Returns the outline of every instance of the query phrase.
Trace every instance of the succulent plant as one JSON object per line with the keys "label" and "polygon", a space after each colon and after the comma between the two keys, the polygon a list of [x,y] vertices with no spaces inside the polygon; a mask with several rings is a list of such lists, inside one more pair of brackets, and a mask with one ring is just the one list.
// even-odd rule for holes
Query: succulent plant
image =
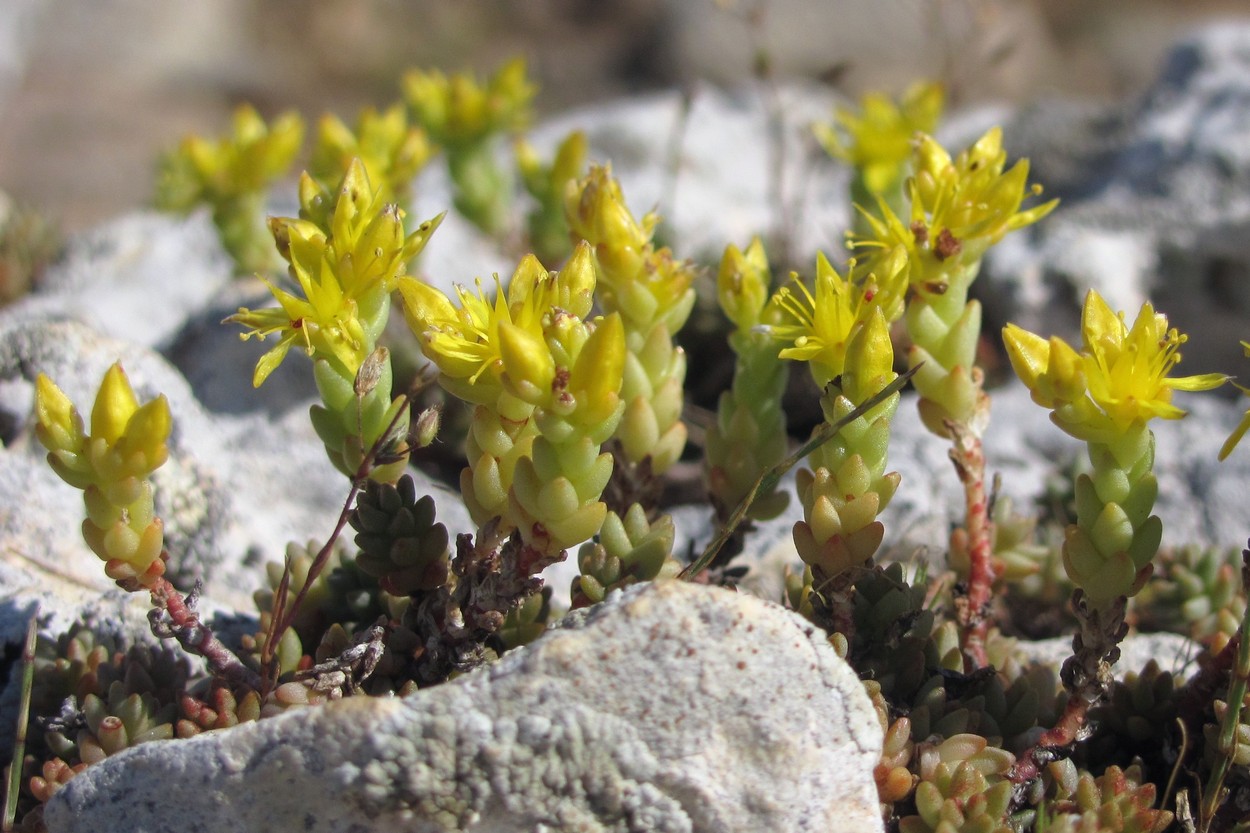
{"label": "succulent plant", "polygon": [[35,651],[31,709],[36,728],[27,747],[37,771],[28,784],[31,794],[42,802],[82,768],[121,750],[147,741],[172,737],[176,697],[186,684],[190,671],[186,660],[168,648],[139,644],[123,650],[124,644],[118,637],[78,622],[55,640],[41,635]]}
{"label": "succulent plant", "polygon": [[1161,552],[1155,578],[1136,599],[1133,609],[1144,628],[1188,633],[1192,638],[1204,642],[1219,639],[1222,643],[1235,634],[1246,607],[1246,594],[1238,578],[1241,565],[1241,551],[1236,548],[1186,546]]}
{"label": "succulent plant", "polygon": [[1089,773],[1080,773],[1070,759],[1064,759],[1048,766],[1048,775],[1054,779],[1055,797],[1038,816],[1037,833],[1161,833],[1171,825],[1174,815],[1168,811],[1152,809],[1157,794],[1154,784],[1143,781],[1140,767],[1132,766],[1125,770],[1115,766],[1108,767],[1102,776],[1096,777]]}
{"label": "succulent plant", "polygon": [[551,615],[551,604],[552,588],[546,586],[541,592],[530,595],[508,613],[496,636],[502,652],[532,642],[545,632]]}
{"label": "succulent plant", "polygon": [[1171,673],[1162,670],[1153,658],[1140,672],[1128,672],[1113,684],[1108,701],[1094,709],[1092,715],[1099,728],[1099,736],[1092,740],[1092,745],[1101,752],[1109,748],[1125,759],[1137,754],[1151,758],[1157,757],[1171,742],[1177,711],[1177,686]]}
{"label": "succulent plant", "polygon": [[886,805],[892,805],[905,799],[912,792],[919,778],[909,769],[915,750],[910,721],[907,717],[900,717],[890,724],[885,733],[881,757],[874,770],[874,779],[877,785],[879,800]]}
{"label": "succulent plant", "polygon": [[348,521],[356,532],[355,542],[361,550],[354,561],[359,570],[376,580],[386,592],[398,596],[434,589],[447,581],[449,566],[449,540],[446,528],[435,520],[435,506],[432,496],[417,497],[415,483],[410,475],[405,475],[394,485],[369,481]]}
{"label": "succulent plant", "polygon": [[192,737],[205,731],[227,728],[259,719],[261,710],[261,700],[259,692],[248,690],[239,697],[227,687],[218,683],[213,683],[201,699],[185,692],[179,700],[180,717],[175,726],[176,735],[180,738]]}
{"label": "succulent plant", "polygon": [[988,745],[985,739],[976,735],[956,735],[936,745],[924,744],[917,751],[920,779],[915,792],[916,814],[903,817],[899,822],[900,833],[1010,833],[1012,829],[1007,820],[1013,785],[1005,776],[1015,760],[1011,754]]}
{"label": "succulent plant", "polygon": [[931,635],[935,625],[934,612],[925,608],[926,590],[923,567],[917,572],[912,583],[905,581],[903,566],[896,563],[871,571],[856,583],[854,606],[856,639],[851,648],[849,659],[862,675],[876,679],[890,702],[910,702],[929,675],[926,671]]}
{"label": "succulent plant", "polygon": [[649,524],[643,507],[635,502],[623,518],[610,511],[596,540],[583,544],[578,553],[578,564],[581,574],[572,581],[572,605],[574,609],[602,601],[608,592],[637,582],[675,576],[681,567],[671,556],[675,531],[671,518],[666,515]]}

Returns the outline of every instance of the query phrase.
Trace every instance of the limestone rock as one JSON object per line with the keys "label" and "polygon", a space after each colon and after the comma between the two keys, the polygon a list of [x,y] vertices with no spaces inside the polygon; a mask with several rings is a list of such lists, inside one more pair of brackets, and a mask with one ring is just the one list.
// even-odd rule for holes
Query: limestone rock
{"label": "limestone rock", "polygon": [[271,830],[334,831],[638,831],[840,831],[846,833],[882,830],[871,772],[883,742],[875,713],[856,675],[807,622],[769,602],[715,588],[672,582],[631,588],[492,666],[401,700],[356,698],[178,742],[145,744],[90,767],[49,803],[45,818],[51,833],[122,829],[177,833]]}

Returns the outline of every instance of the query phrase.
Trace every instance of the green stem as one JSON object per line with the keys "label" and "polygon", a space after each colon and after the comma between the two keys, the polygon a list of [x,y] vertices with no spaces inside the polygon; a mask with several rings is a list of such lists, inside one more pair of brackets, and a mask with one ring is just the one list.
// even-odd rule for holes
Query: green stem
{"label": "green stem", "polygon": [[242,194],[214,205],[212,216],[225,248],[242,274],[276,274],[284,264],[274,246],[273,239],[265,221],[265,201],[263,192]]}
{"label": "green stem", "polygon": [[[1205,786],[1200,816],[1200,829],[1206,830],[1212,822],[1224,798],[1224,783],[1238,750],[1237,736],[1250,677],[1250,639],[1245,638],[1250,629],[1250,605],[1247,605],[1237,636],[1239,643],[1235,662],[1231,672],[1226,700],[1227,708],[1218,738],[1217,756]],[[1250,591],[1250,548],[1243,551],[1242,587]]]}
{"label": "green stem", "polygon": [[495,162],[490,141],[481,141],[466,145],[447,148],[450,174],[455,188],[453,200],[457,210],[487,235],[499,236],[506,229],[510,200],[509,178]]}

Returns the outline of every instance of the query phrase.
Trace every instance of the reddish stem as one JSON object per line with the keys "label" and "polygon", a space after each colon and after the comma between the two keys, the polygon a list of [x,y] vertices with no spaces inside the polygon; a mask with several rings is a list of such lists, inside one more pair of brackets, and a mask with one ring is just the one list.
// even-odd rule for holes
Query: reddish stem
{"label": "reddish stem", "polygon": [[1023,753],[1009,774],[1012,783],[1023,784],[1037,777],[1042,766],[1053,758],[1051,750],[1071,745],[1078,740],[1090,709],[1106,696],[1112,684],[1111,667],[1119,657],[1119,645],[1128,631],[1124,619],[1128,599],[1122,596],[1111,601],[1107,609],[1093,608],[1080,588],[1073,592],[1073,607],[1080,623],[1080,629],[1073,639],[1073,655],[1066,660],[1061,671],[1062,680],[1070,696],[1064,712],[1054,726],[1041,735],[1035,745]]}
{"label": "reddish stem", "polygon": [[[161,638],[173,637],[189,653],[203,657],[215,675],[233,684],[259,690],[261,678],[241,662],[237,656],[214,635],[211,629],[200,620],[193,607],[195,601],[186,598],[166,579],[162,576],[155,579],[147,588],[150,592],[153,609],[148,615],[154,633]],[[169,617],[167,622],[159,615],[162,610]]]}
{"label": "reddish stem", "polygon": [[965,595],[956,599],[955,604],[962,633],[963,651],[968,672],[989,665],[985,647],[989,625],[988,615],[995,575],[992,554],[992,524],[990,520],[985,482],[985,458],[981,439],[970,427],[947,420],[946,424],[953,441],[950,457],[964,486],[966,502],[965,533],[970,566]]}

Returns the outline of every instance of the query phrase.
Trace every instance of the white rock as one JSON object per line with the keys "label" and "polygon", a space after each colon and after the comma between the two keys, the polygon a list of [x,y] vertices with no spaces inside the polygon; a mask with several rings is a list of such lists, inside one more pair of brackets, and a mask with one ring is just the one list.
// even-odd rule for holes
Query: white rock
{"label": "white rock", "polygon": [[77,776],[47,807],[45,818],[51,833],[110,830],[182,833],[269,830],[334,831],[602,831],[742,833],[770,830],[854,833],[882,830],[872,772],[883,738],[874,710],[857,677],[808,623],[776,605],[716,588],[673,582],[632,588],[489,667],[402,700],[357,698],[175,743],[149,743],[109,759]]}

